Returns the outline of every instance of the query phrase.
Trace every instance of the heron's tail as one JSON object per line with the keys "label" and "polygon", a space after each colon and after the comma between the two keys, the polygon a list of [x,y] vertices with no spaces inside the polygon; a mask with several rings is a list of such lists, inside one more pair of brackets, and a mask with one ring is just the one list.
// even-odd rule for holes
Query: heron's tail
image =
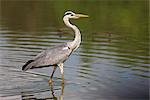
{"label": "heron's tail", "polygon": [[30,60],[27,62],[26,63],[22,68],[23,71],[25,71],[31,68],[33,66],[29,65],[35,60]]}

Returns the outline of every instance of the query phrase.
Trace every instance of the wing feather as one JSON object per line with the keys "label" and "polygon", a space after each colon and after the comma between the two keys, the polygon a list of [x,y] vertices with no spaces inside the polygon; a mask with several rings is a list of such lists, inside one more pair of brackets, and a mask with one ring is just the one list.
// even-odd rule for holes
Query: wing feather
{"label": "wing feather", "polygon": [[[68,58],[72,51],[67,45],[68,44],[62,44],[64,45],[59,45],[52,48],[46,50],[40,53],[32,59],[32,62],[28,63],[28,62],[23,66],[25,70],[32,68],[36,68],[37,66],[37,68],[41,66],[56,65],[63,62],[67,59],[68,59]],[[69,49],[66,49],[67,48]]]}

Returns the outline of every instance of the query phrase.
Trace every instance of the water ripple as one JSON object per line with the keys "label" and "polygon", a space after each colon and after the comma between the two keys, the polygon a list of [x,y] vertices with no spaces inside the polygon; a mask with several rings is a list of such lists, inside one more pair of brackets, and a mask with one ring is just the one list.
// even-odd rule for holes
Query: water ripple
{"label": "water ripple", "polygon": [[[96,34],[93,39],[89,39],[84,38],[79,49],[72,54],[69,59],[65,64],[64,68],[65,72],[65,77],[67,80],[71,80],[73,76],[75,82],[70,83],[75,85],[79,84],[84,89],[90,89],[95,90],[96,88],[90,86],[97,86],[106,89],[113,87],[121,87],[121,84],[128,88],[135,88],[139,90],[139,88],[134,86],[146,85],[148,84],[144,79],[150,78],[149,73],[149,56],[147,52],[148,46],[147,48],[147,43],[139,41],[130,37],[122,37],[118,35],[113,34],[110,36],[106,34]],[[17,93],[13,95],[19,94],[22,90],[17,87],[24,89],[25,93],[23,98],[31,98],[38,93],[49,92],[48,85],[43,88],[42,84],[48,80],[49,74],[48,67],[47,70],[42,69],[38,69],[31,73],[35,74],[35,76],[30,75],[29,73],[28,77],[25,77],[27,74],[23,73],[20,74],[21,68],[23,64],[34,56],[41,51],[64,42],[72,40],[72,38],[69,34],[61,37],[59,37],[57,32],[52,32],[48,33],[46,32],[42,34],[40,33],[32,33],[6,32],[0,31],[0,54],[1,52],[0,59],[1,59],[0,64],[1,67],[4,72],[10,72],[9,79],[5,78],[8,76],[5,73],[1,72],[1,80],[5,79],[9,80],[12,78],[22,80],[17,82],[22,85],[16,87],[15,85],[8,87],[0,87],[0,89],[6,89],[2,93],[9,95],[14,91]],[[125,81],[130,82],[131,87],[127,84],[125,84]],[[44,77],[36,72],[45,73],[43,76]],[[56,78],[55,82],[56,81],[60,81],[60,78]],[[15,73],[17,72],[13,69],[19,69],[19,72]],[[34,88],[35,86],[40,88],[38,89]],[[33,83],[28,85],[27,82]],[[35,94],[32,95],[33,89]],[[143,79],[138,80],[139,77]],[[61,90],[58,88],[54,90]],[[58,72],[55,74],[59,74],[59,70]],[[5,84],[4,82],[0,84]],[[21,86],[24,84],[26,86]],[[134,84],[139,83],[138,85]],[[35,83],[37,84],[32,84]]]}

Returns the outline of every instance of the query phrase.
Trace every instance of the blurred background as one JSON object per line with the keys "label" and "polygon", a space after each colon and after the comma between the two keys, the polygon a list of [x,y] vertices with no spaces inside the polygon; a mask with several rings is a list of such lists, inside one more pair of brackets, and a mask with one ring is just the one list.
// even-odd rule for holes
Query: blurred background
{"label": "blurred background", "polygon": [[[35,99],[45,100],[50,99],[57,100],[111,100],[149,100],[149,64],[150,66],[149,57],[149,32],[148,28],[149,10],[149,0],[1,0],[0,3],[0,98],[3,99],[18,100],[22,99],[26,100],[30,99],[37,100]],[[64,42],[71,41],[74,37],[73,31],[67,28],[64,24],[62,19],[65,11],[72,10],[77,13],[81,13],[89,15],[89,18],[76,20],[71,20],[71,22],[78,26],[81,31],[82,37],[82,42],[80,48],[72,54],[68,60],[65,63],[64,67],[66,84],[64,85],[61,84],[61,76],[58,68],[54,76],[54,83],[52,87],[48,85],[49,76],[52,71],[52,67],[31,70],[27,72],[22,72],[21,69],[24,63],[36,55],[41,51]]]}

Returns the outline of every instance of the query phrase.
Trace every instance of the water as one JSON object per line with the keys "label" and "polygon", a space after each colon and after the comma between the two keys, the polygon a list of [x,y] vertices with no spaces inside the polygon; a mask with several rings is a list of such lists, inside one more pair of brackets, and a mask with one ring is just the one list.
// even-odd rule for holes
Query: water
{"label": "water", "polygon": [[[148,100],[149,96],[149,64],[149,44],[148,21],[148,0],[138,1],[137,0],[131,1],[126,0],[124,1],[89,1],[63,1],[65,0],[57,1],[31,1],[15,1],[1,0],[0,31],[0,99],[9,100],[18,100],[22,99],[26,100],[30,99],[35,100],[35,99],[69,100],[125,100],[129,99],[142,100]],[[82,42],[79,49],[73,53],[64,65],[65,77],[65,85],[61,84],[61,78],[60,71],[58,68],[54,76],[54,84],[49,86],[48,83],[49,77],[52,71],[52,67],[30,70],[26,72],[22,72],[21,69],[25,62],[47,48],[69,41],[73,40],[73,32],[64,25],[62,19],[63,13],[69,9],[78,12],[87,14],[90,16],[88,19],[74,20],[71,22],[76,24],[80,28],[82,35]]]}

